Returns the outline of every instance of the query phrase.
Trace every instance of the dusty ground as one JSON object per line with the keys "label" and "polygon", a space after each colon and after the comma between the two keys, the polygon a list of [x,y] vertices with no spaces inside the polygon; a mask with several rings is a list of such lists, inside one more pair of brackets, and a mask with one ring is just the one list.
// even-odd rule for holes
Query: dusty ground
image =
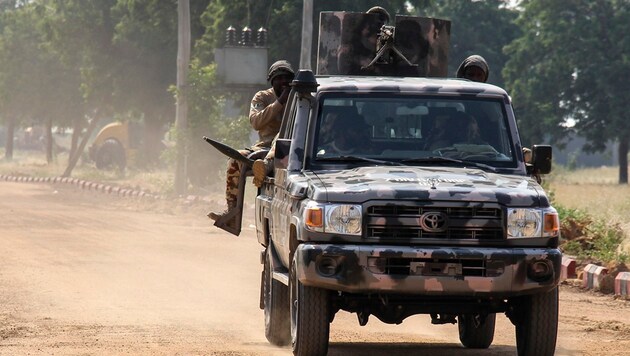
{"label": "dusty ground", "polygon": [[[69,187],[39,184],[0,182],[0,355],[178,354],[259,355],[289,355],[291,349],[270,347],[264,338],[263,313],[258,307],[260,275],[259,249],[249,222],[238,239],[212,227],[199,206],[178,207],[166,202],[150,203],[75,190]],[[372,317],[367,327],[359,327],[354,314],[339,313],[331,327],[330,355],[401,355],[428,353],[435,355],[492,355],[515,354],[514,328],[504,316],[498,316],[495,340],[489,351],[464,350],[459,344],[456,325],[432,326],[426,316],[411,317],[399,326],[386,325]],[[558,355],[623,355],[630,351],[630,303],[564,286],[560,295],[561,300]]]}

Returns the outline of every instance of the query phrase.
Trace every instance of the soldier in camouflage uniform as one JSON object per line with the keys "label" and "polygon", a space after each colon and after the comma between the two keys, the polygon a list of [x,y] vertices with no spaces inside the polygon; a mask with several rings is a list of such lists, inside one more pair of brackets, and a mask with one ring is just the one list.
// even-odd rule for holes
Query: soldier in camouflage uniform
{"label": "soldier in camouflage uniform", "polygon": [[[258,150],[270,148],[272,141],[277,134],[280,128],[284,106],[288,98],[290,90],[289,84],[294,79],[294,71],[290,63],[285,60],[279,60],[270,66],[267,79],[273,87],[257,92],[252,100],[249,115],[250,122],[253,128],[258,131],[259,139],[254,146],[238,151],[242,154],[246,156]],[[212,219],[216,220],[225,215],[236,206],[238,187],[240,176],[241,165],[237,160],[229,159],[226,177],[226,195],[227,209],[222,212],[211,212],[207,215]]]}

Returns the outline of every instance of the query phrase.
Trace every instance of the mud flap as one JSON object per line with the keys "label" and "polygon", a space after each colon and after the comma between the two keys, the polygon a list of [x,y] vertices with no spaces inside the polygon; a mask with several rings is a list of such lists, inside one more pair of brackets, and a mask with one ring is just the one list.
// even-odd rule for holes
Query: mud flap
{"label": "mud flap", "polygon": [[242,216],[244,201],[244,195],[247,176],[253,176],[251,168],[255,159],[262,158],[267,154],[268,150],[262,150],[256,151],[245,157],[238,150],[205,136],[202,138],[218,150],[218,151],[235,160],[242,163],[240,173],[237,196],[236,207],[232,209],[225,215],[215,221],[214,226],[224,230],[236,236],[240,235],[242,224]]}

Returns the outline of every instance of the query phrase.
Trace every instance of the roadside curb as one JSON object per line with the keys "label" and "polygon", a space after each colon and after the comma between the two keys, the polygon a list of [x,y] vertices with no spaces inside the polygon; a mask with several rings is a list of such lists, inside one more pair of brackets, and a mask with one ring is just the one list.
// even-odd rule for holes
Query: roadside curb
{"label": "roadside curb", "polygon": [[583,283],[583,287],[587,289],[601,289],[602,285],[603,278],[608,274],[608,269],[604,267],[593,264],[589,264],[584,267],[584,272],[582,278]]}
{"label": "roadside curb", "polygon": [[220,204],[220,202],[205,196],[192,194],[186,195],[172,196],[155,193],[137,187],[121,186],[113,184],[102,183],[89,181],[77,178],[56,176],[54,177],[35,177],[23,175],[12,175],[0,174],[0,181],[14,182],[60,184],[64,184],[85,191],[111,195],[126,199],[130,198],[143,201],[161,201],[183,206],[201,205],[206,206],[210,206]]}
{"label": "roadside curb", "polygon": [[576,277],[576,262],[574,259],[567,257],[562,256],[562,260],[561,269],[560,280],[573,279],[577,278]]}
{"label": "roadside curb", "polygon": [[[124,197],[130,197],[146,199],[161,200],[167,199],[165,196],[142,190],[138,188],[133,188],[88,181],[76,178],[64,177],[41,177],[19,176],[8,175],[0,174],[0,181],[14,182],[41,183],[64,184],[70,185],[86,191],[92,191]],[[195,196],[189,196],[184,199],[190,201],[198,201],[202,200],[201,197]]]}
{"label": "roadside curb", "polygon": [[630,272],[620,272],[615,279],[615,295],[630,296]]}

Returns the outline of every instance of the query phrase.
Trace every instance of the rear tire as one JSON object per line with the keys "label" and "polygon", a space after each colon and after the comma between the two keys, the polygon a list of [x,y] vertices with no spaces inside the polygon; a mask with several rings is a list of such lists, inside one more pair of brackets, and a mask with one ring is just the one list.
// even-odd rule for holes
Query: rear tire
{"label": "rear tire", "polygon": [[293,354],[297,356],[316,355],[326,355],[328,350],[329,338],[329,330],[330,300],[328,291],[324,289],[305,286],[297,279],[296,268],[294,259],[291,269],[290,283],[291,333]]}
{"label": "rear tire", "polygon": [[516,334],[517,354],[520,356],[538,356],[553,355],[555,352],[557,333],[558,319],[558,288],[556,287],[552,290],[545,293],[528,296],[518,300],[516,305],[518,312],[518,317],[516,325]]}
{"label": "rear tire", "polygon": [[99,148],[97,152],[95,161],[97,169],[110,169],[114,167],[117,167],[121,169],[124,169],[126,165],[126,160],[125,151],[123,147],[117,140],[113,139],[107,139]]}
{"label": "rear tire", "polygon": [[463,314],[458,316],[458,325],[460,341],[465,348],[486,349],[491,345],[494,337],[496,317],[495,313],[487,315],[487,316],[482,324],[477,325],[476,319],[477,315]]}
{"label": "rear tire", "polygon": [[289,344],[291,340],[290,311],[289,298],[289,291],[288,287],[278,281],[273,279],[271,265],[271,252],[268,247],[265,256],[263,285],[265,328],[265,336],[270,343],[277,346],[284,346]]}

